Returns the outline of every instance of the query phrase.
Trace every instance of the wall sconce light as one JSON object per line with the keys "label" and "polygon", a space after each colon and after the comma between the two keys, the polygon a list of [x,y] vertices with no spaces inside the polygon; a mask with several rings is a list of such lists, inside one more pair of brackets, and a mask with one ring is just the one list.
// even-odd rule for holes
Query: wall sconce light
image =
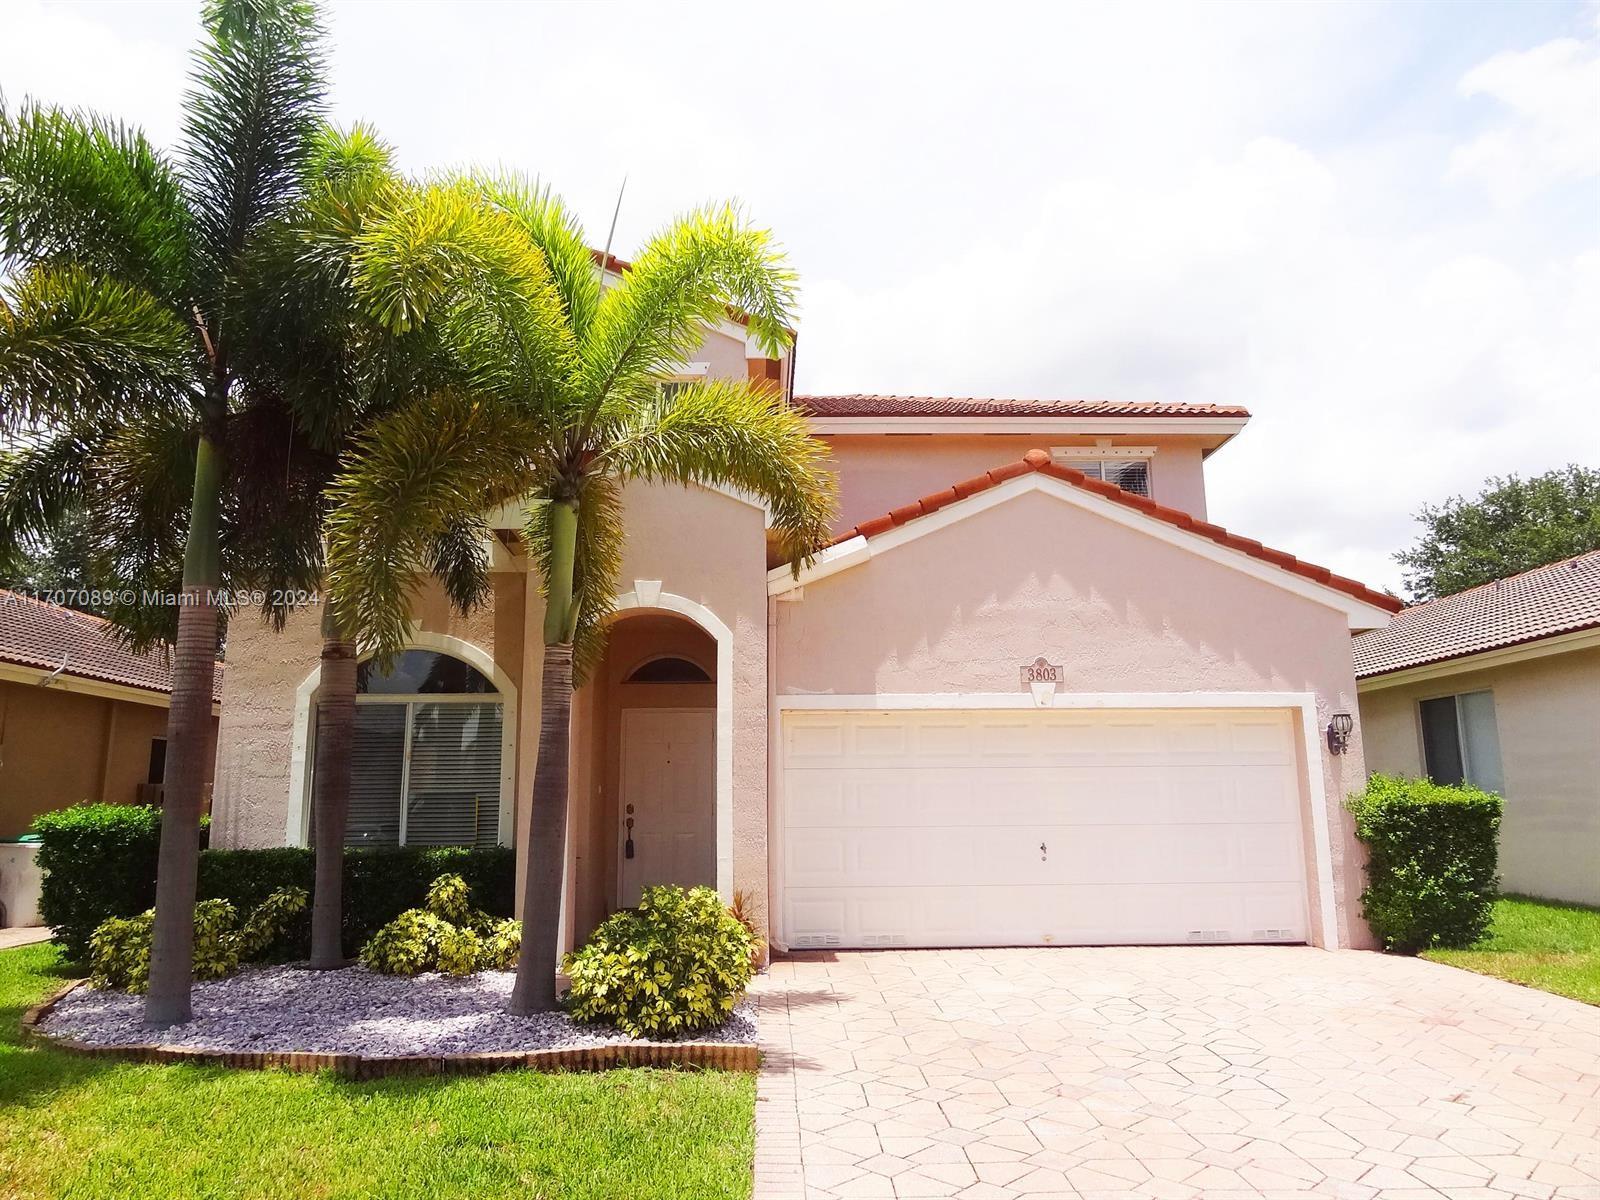
{"label": "wall sconce light", "polygon": [[1351,714],[1342,712],[1333,714],[1327,730],[1327,739],[1330,752],[1335,755],[1341,755],[1347,752],[1349,739],[1354,723]]}

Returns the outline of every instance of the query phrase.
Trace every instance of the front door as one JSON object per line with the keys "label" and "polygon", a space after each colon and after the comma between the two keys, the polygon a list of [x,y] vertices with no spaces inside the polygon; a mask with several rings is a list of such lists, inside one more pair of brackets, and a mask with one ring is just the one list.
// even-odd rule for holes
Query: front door
{"label": "front door", "polygon": [[636,907],[644,885],[663,884],[716,886],[715,805],[715,711],[711,709],[624,709],[621,724],[621,794],[619,800],[619,907]]}

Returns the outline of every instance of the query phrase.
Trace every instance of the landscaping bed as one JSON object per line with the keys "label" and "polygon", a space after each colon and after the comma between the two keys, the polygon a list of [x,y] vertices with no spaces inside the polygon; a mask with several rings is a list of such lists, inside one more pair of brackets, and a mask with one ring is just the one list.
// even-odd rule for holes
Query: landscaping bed
{"label": "landscaping bed", "polygon": [[[490,971],[464,976],[431,973],[410,977],[381,975],[360,966],[326,972],[281,965],[244,970],[226,979],[196,983],[193,998],[194,1021],[154,1033],[142,1024],[143,996],[81,986],[63,997],[39,1023],[40,1033],[96,1046],[134,1046],[159,1041],[162,1046],[225,1052],[350,1054],[376,1058],[545,1051],[629,1044],[635,1039],[609,1026],[580,1024],[561,1012],[518,1017],[505,1012],[515,973]],[[756,1040],[753,1005],[747,1000],[721,1025],[698,1032],[684,1042],[748,1045]]]}

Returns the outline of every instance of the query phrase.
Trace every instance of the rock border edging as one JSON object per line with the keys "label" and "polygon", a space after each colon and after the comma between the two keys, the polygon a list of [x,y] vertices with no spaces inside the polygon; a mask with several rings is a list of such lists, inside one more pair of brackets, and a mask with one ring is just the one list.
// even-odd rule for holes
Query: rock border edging
{"label": "rock border edging", "polygon": [[148,1063],[183,1063],[251,1070],[275,1069],[303,1073],[330,1071],[345,1079],[362,1080],[392,1077],[475,1075],[513,1069],[553,1072],[575,1071],[592,1072],[628,1067],[656,1067],[682,1069],[717,1069],[753,1073],[759,1069],[759,1050],[755,1044],[716,1042],[632,1042],[560,1049],[382,1057],[345,1053],[277,1051],[246,1052],[151,1044],[101,1045],[49,1034],[38,1026],[61,1000],[88,981],[73,980],[24,1013],[21,1024],[25,1036],[82,1056]]}

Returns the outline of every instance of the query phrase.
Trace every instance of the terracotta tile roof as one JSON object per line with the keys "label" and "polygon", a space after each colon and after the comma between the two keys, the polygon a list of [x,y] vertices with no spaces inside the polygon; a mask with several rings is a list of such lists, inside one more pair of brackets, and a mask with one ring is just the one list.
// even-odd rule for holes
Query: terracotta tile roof
{"label": "terracotta tile roof", "polygon": [[1404,607],[1399,599],[1272,548],[1106,482],[1093,479],[1079,471],[1053,463],[1046,450],[1030,450],[1022,460],[1002,466],[859,524],[837,536],[833,545],[857,536],[869,539],[970,496],[1032,472],[1048,476],[1120,504],[1188,532],[1393,613]]}
{"label": "terracotta tile roof", "polygon": [[1595,551],[1405,609],[1387,628],[1362,633],[1353,639],[1356,675],[1365,678],[1600,626],[1600,551]]}
{"label": "terracotta tile roof", "polygon": [[1196,404],[1059,399],[1022,399],[851,394],[847,395],[796,395],[792,402],[810,415],[818,417],[972,416],[985,417],[1070,416],[1093,417],[1198,417],[1249,418],[1249,412],[1242,407]]}
{"label": "terracotta tile roof", "polygon": [[[109,623],[101,618],[0,588],[0,661],[53,671],[67,661],[63,674],[162,693],[171,693],[171,670],[165,654],[159,649],[136,654],[114,640]],[[213,700],[220,700],[224,664],[216,664]]]}

